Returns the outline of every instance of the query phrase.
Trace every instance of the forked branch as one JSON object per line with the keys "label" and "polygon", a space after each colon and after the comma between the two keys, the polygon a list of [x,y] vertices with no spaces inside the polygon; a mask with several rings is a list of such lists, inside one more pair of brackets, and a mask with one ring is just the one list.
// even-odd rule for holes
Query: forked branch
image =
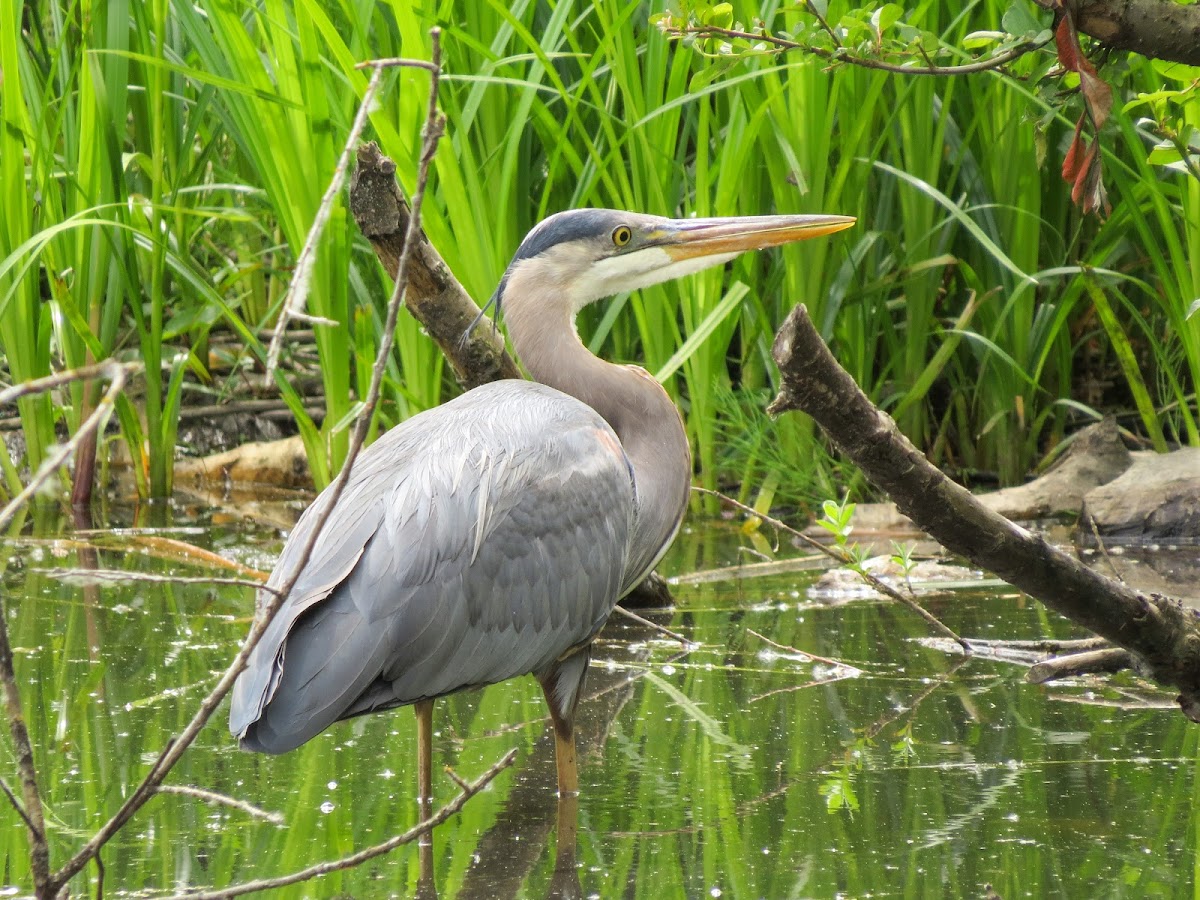
{"label": "forked branch", "polygon": [[1090,569],[1036,535],[983,506],[971,494],[939,471],[900,433],[894,421],[872,404],[847,372],[839,366],[801,306],[793,310],[776,337],[773,353],[783,375],[779,393],[767,411],[775,415],[791,410],[806,411],[876,486],[886,491],[902,513],[949,550],[990,571],[1062,615],[1133,654],[1140,672],[1179,691],[1177,700],[1186,717],[1200,723],[1200,615],[1178,601],[1157,595],[1143,595]]}

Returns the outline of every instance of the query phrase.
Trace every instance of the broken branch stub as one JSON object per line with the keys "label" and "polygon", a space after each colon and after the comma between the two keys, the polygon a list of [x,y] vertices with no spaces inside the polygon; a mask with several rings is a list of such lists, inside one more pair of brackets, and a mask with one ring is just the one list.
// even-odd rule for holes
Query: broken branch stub
{"label": "broken branch stub", "polygon": [[[503,340],[491,327],[478,327],[463,339],[480,310],[421,231],[412,250],[404,302],[411,314],[423,325],[452,366],[457,380],[465,390],[502,378],[522,378],[521,372],[504,347]],[[375,142],[366,142],[357,149],[358,164],[351,179],[349,193],[350,210],[360,230],[369,239],[386,271],[395,279],[409,217],[409,207],[396,182],[394,162],[383,154]]]}
{"label": "broken branch stub", "polygon": [[1140,673],[1179,690],[1178,702],[1187,718],[1200,723],[1200,614],[1173,599],[1155,595],[1145,596],[1094,571],[1027,530],[984,507],[976,498],[937,469],[901,434],[893,420],[873,405],[847,372],[839,366],[813,326],[803,305],[795,308],[776,336],[773,353],[782,375],[781,391],[767,409],[772,416],[791,410],[804,410],[876,486],[886,491],[904,514],[947,549],[990,571],[1062,615],[1134,654]]}

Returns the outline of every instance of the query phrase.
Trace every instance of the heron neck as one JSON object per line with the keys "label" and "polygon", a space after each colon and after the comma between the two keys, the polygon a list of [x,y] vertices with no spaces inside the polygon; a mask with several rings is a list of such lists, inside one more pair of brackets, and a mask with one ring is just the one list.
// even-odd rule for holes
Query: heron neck
{"label": "heron neck", "polygon": [[623,590],[631,589],[653,568],[677,530],[687,504],[691,474],[690,450],[680,414],[663,387],[639,367],[611,364],[596,357],[582,344],[575,329],[573,309],[538,303],[509,304],[506,320],[515,352],[533,379],[575,397],[598,412],[612,426],[633,468],[636,491],[636,520]]}

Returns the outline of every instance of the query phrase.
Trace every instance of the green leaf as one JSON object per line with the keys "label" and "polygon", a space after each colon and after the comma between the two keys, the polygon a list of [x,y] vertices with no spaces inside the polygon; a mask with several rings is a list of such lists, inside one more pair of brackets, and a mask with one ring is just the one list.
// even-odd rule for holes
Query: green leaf
{"label": "green leaf", "polygon": [[1015,0],[1005,12],[1002,18],[1002,26],[1007,33],[1015,37],[1023,37],[1036,35],[1044,30],[1042,25],[1032,14],[1030,5],[1024,0]]}
{"label": "green leaf", "polygon": [[902,16],[904,11],[899,5],[892,3],[887,3],[875,11],[871,17],[871,22],[875,29],[878,36],[882,37]]}

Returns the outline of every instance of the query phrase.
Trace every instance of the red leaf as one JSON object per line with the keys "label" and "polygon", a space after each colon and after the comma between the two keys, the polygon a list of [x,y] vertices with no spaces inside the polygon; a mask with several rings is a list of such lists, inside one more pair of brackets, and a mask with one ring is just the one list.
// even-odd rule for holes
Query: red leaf
{"label": "red leaf", "polygon": [[1065,155],[1062,167],[1062,176],[1065,181],[1074,182],[1079,172],[1080,158],[1083,151],[1082,128],[1086,116],[1081,116],[1076,126],[1073,138]]}
{"label": "red leaf", "polygon": [[1070,11],[1066,9],[1063,13],[1055,34],[1058,57],[1063,67],[1080,75],[1081,88],[1091,116],[1097,129],[1104,123],[1110,113],[1112,104],[1112,94],[1111,87],[1099,77],[1096,69],[1083,53]]}

